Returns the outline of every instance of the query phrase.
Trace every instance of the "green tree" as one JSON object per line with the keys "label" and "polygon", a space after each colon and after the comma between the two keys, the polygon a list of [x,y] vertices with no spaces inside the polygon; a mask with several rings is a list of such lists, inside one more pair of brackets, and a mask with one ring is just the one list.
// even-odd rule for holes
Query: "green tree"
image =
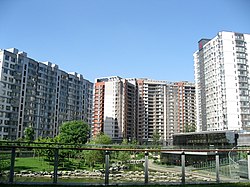
{"label": "green tree", "polygon": [[88,124],[82,121],[69,121],[71,122],[66,122],[61,125],[60,130],[58,137],[59,137],[59,142],[62,143],[68,143],[81,144],[85,144],[87,141],[89,136],[90,128]]}
{"label": "green tree", "polygon": [[192,124],[186,124],[185,127],[185,132],[195,132],[196,130],[196,124],[190,123]]}
{"label": "green tree", "polygon": [[[85,160],[85,164],[87,164],[91,167],[92,167],[97,163],[103,164],[105,159],[105,153],[104,151],[88,150],[83,152],[83,156]],[[107,144],[111,144],[112,142],[111,138],[109,136],[102,133],[100,133],[95,137],[87,144],[91,145],[96,145],[98,146]],[[96,146],[92,146],[94,147]]]}
{"label": "green tree", "polygon": [[103,133],[98,134],[95,138],[94,136],[92,143],[101,145],[106,144],[111,144],[112,142],[111,138],[107,135]]}
{"label": "green tree", "polygon": [[0,156],[0,174],[5,170],[9,170],[10,164],[10,156],[4,153],[1,153]]}
{"label": "green tree", "polygon": [[31,142],[34,141],[35,137],[35,133],[34,129],[30,126],[28,127],[26,127],[24,131],[24,140],[27,141]]}
{"label": "green tree", "polygon": [[[39,158],[40,157],[44,157],[46,161],[53,162],[54,158],[54,150],[52,149],[41,149],[37,148],[36,150],[35,148],[35,151]],[[40,144],[35,145],[38,147],[49,147],[47,148],[53,147],[53,144],[50,145],[50,143],[57,143],[57,138],[53,138],[47,137],[45,138],[37,138],[39,139],[35,140],[35,143],[42,143]]]}
{"label": "green tree", "polygon": [[160,139],[161,138],[160,134],[156,131],[153,132],[152,140],[153,140],[152,144],[155,146],[159,145]]}
{"label": "green tree", "polygon": [[[126,162],[131,159],[130,152],[128,151],[119,151],[117,154],[117,160],[118,160],[124,163],[125,162]],[[121,148],[126,147],[124,148],[129,148],[127,147],[128,145],[128,140],[126,139],[124,139],[121,145]]]}
{"label": "green tree", "polygon": [[[69,122],[63,123],[60,129],[59,135],[53,138],[40,138],[35,142],[43,143],[45,143],[40,145],[43,146],[50,148],[48,147],[55,147],[54,143],[59,144],[72,144],[76,145],[80,144],[84,144],[87,142],[89,135],[90,129],[88,124],[82,121],[71,121]],[[67,149],[61,149],[59,152],[59,165],[63,167],[71,168],[74,167],[72,163],[72,159],[70,158],[77,158],[75,161],[77,160],[78,164],[80,164],[80,159],[78,159],[82,156],[79,152],[79,151]],[[54,150],[52,149],[37,149],[36,152],[38,155],[44,157],[46,161],[53,163],[54,159]],[[64,147],[73,146],[71,145],[64,145]]]}

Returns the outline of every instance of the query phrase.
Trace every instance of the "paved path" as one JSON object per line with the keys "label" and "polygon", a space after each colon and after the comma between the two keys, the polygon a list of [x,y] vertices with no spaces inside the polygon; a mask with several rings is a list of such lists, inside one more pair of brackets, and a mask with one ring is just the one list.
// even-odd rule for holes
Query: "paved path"
{"label": "paved path", "polygon": [[[179,166],[172,166],[174,167],[168,166],[160,165],[153,163],[153,160],[149,159],[148,166],[150,171],[151,170],[162,172],[166,172],[181,173],[181,167]],[[204,170],[190,171],[187,167],[185,173],[189,175],[191,175],[195,177],[202,178],[207,180],[216,181],[216,176],[215,172],[209,172]],[[223,181],[232,181],[232,178],[223,176],[220,176],[220,180]]]}

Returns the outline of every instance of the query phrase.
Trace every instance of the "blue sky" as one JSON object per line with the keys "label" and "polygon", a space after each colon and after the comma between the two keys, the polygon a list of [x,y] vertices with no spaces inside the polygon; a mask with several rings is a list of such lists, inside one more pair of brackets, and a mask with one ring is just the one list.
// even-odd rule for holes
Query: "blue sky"
{"label": "blue sky", "polygon": [[212,38],[220,31],[225,30],[246,33],[250,33],[250,0],[211,0],[207,1],[195,0],[0,0],[0,48],[4,49],[14,47],[26,52],[32,58],[39,61],[49,61],[58,65],[62,69],[69,72],[75,71],[82,74],[87,79],[94,82],[94,78],[117,75],[126,78],[135,78],[145,77],[158,80],[179,81],[185,80],[194,81],[193,54],[197,49],[197,42],[202,38]]}

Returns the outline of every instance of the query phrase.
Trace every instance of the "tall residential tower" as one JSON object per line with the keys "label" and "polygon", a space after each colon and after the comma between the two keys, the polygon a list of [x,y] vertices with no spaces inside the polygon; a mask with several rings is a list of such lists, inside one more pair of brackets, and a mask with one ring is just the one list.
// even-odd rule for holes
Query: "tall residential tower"
{"label": "tall residential tower", "polygon": [[113,141],[121,141],[124,139],[136,139],[136,119],[137,113],[136,109],[137,99],[137,94],[135,82],[134,80],[123,79],[117,76],[112,77],[102,78],[96,79],[94,89],[94,103],[93,116],[92,135],[94,136],[102,132],[110,136]]}
{"label": "tall residential tower", "polygon": [[194,54],[195,77],[196,91],[197,115],[197,127],[199,131],[234,130],[250,130],[250,110],[249,91],[250,87],[249,82],[250,75],[249,70],[250,42],[250,35],[232,32],[227,32],[223,31],[218,33],[213,39],[202,39],[198,42],[199,48]]}

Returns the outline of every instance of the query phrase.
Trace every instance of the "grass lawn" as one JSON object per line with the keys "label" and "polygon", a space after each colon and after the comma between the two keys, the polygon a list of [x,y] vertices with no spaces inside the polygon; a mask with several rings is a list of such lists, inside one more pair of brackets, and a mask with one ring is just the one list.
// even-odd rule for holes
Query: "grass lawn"
{"label": "grass lawn", "polygon": [[[17,157],[15,161],[15,172],[18,172],[22,170],[27,170],[36,172],[41,171],[47,171],[49,172],[54,170],[54,163],[50,163],[46,161],[41,157],[40,158],[36,157],[23,157],[19,158]],[[97,169],[103,169],[105,165],[101,164],[96,164],[94,168],[90,168],[87,166],[82,166],[84,165],[79,166],[75,160],[73,159],[69,162],[65,162],[64,165],[59,165],[58,170],[67,170],[84,169],[88,170]]]}
{"label": "grass lawn", "polygon": [[47,162],[42,159],[43,158],[33,157],[28,157],[24,158],[16,158],[15,165],[15,171],[17,172],[23,170],[27,170],[36,172],[39,171],[53,171],[53,165],[51,165]]}

